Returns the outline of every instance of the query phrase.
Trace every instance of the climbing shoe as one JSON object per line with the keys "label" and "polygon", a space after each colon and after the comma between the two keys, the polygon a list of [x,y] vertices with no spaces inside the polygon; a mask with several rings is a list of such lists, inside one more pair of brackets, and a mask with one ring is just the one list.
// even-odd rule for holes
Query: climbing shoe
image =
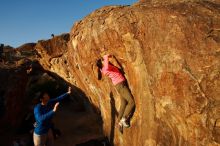
{"label": "climbing shoe", "polygon": [[118,127],[121,134],[123,134],[123,125],[120,125],[120,122]]}
{"label": "climbing shoe", "polygon": [[122,118],[119,123],[119,125],[125,127],[125,128],[129,128],[130,126],[126,120],[125,118]]}

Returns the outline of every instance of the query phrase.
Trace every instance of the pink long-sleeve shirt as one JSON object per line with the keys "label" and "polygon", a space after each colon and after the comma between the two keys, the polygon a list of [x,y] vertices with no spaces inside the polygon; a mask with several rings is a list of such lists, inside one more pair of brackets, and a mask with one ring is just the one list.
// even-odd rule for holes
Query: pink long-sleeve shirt
{"label": "pink long-sleeve shirt", "polygon": [[125,78],[119,70],[118,68],[110,64],[109,65],[108,55],[106,55],[102,58],[104,58],[104,62],[103,67],[101,70],[102,74],[106,75],[111,79],[113,84],[116,85],[119,83],[123,82],[124,80],[125,82]]}

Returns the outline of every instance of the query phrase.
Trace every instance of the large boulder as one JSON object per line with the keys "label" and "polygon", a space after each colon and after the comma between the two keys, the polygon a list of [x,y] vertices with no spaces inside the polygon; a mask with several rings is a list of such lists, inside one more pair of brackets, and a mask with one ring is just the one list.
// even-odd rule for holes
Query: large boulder
{"label": "large boulder", "polygon": [[[103,119],[103,128],[106,135],[115,146],[186,146],[190,145],[205,146],[209,146],[220,145],[220,96],[220,5],[212,1],[187,2],[182,1],[173,3],[168,2],[164,5],[157,3],[143,2],[137,3],[131,6],[112,6],[104,7],[95,11],[74,25],[70,33],[70,39],[61,38],[54,38],[45,42],[41,42],[36,45],[36,49],[40,55],[40,61],[44,68],[57,74],[75,86],[83,90],[91,103],[100,111]],[[115,107],[117,111],[120,105],[119,96],[108,77],[100,81],[97,78],[97,72],[96,61],[105,52],[114,55],[122,67],[129,86],[134,97],[136,105],[135,112],[131,120],[131,128],[125,129],[122,135],[117,128]]]}

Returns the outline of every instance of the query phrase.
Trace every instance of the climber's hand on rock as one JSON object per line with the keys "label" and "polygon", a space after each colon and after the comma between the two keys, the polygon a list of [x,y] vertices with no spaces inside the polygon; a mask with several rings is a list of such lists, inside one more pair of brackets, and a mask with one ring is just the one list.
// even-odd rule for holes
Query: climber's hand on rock
{"label": "climber's hand on rock", "polygon": [[54,106],[53,111],[56,112],[58,108],[59,104],[59,102],[57,102]]}
{"label": "climber's hand on rock", "polygon": [[69,85],[68,90],[68,92],[66,93],[71,94],[71,87]]}
{"label": "climber's hand on rock", "polygon": [[110,60],[113,56],[111,54],[107,53],[103,56],[103,58],[107,56]]}
{"label": "climber's hand on rock", "polygon": [[102,59],[105,55],[107,55],[106,51],[102,52],[101,51],[101,55]]}
{"label": "climber's hand on rock", "polygon": [[99,50],[102,52],[105,52],[106,51],[105,47],[103,47]]}

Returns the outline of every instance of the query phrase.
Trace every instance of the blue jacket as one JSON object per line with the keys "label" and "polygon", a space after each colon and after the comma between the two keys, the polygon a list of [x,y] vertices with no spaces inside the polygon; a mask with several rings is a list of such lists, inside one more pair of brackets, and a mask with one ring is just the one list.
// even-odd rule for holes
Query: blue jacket
{"label": "blue jacket", "polygon": [[40,103],[35,106],[34,110],[34,114],[36,122],[36,126],[34,130],[34,132],[38,135],[42,135],[47,133],[52,126],[52,120],[53,116],[55,113],[53,110],[53,106],[55,103],[60,101],[65,98],[68,94],[69,93],[65,93],[58,97],[53,99],[50,99],[47,104],[48,105],[43,105]]}

